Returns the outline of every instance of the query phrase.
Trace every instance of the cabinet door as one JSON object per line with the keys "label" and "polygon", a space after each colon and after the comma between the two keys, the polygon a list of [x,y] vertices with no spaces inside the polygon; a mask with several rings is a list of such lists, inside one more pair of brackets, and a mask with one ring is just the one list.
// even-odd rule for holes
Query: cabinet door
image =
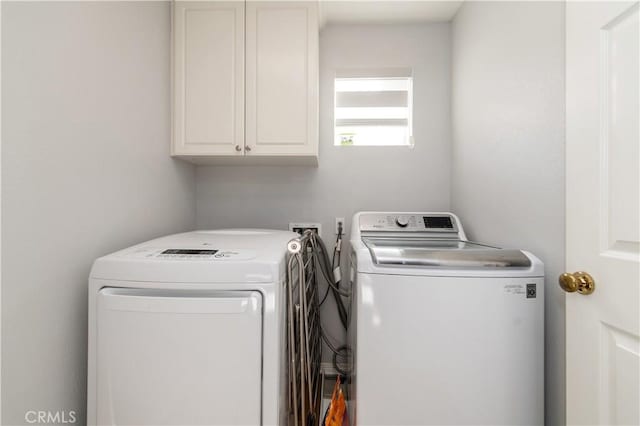
{"label": "cabinet door", "polygon": [[172,155],[243,155],[244,145],[244,2],[217,2],[213,1],[193,2],[175,1],[173,15],[173,131]]}
{"label": "cabinet door", "polygon": [[317,155],[318,141],[318,22],[317,1],[297,2],[246,2],[247,11],[246,32],[246,145],[247,155]]}

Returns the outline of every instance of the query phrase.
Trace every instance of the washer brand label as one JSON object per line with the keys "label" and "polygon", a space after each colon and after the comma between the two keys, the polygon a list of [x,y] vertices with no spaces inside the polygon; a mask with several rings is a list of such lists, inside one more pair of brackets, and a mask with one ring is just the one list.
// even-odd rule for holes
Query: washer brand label
{"label": "washer brand label", "polygon": [[521,284],[508,284],[504,286],[504,289],[505,293],[509,294],[518,295],[524,295],[525,293],[525,286]]}
{"label": "washer brand label", "polygon": [[526,295],[527,298],[536,298],[537,291],[536,289],[536,285],[535,283],[531,283],[526,285],[527,290]]}

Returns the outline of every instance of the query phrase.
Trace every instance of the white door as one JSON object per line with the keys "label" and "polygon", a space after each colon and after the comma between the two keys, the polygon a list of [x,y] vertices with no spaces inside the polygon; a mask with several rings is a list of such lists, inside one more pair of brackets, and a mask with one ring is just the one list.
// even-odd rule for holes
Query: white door
{"label": "white door", "polygon": [[[595,291],[588,296],[575,292],[566,294],[566,318],[567,424],[640,425],[640,309],[640,231],[639,87],[638,2],[566,2],[566,8],[567,172],[567,272],[586,271],[595,280]],[[588,282],[587,278],[573,275],[563,277],[565,287]]]}
{"label": "white door", "polygon": [[175,1],[173,11],[173,132],[172,155],[243,155],[244,141],[244,2],[197,1],[193,2]]}
{"label": "white door", "polygon": [[262,338],[262,299],[259,292],[231,292],[146,290],[107,288],[100,291],[97,302],[97,425],[154,425],[259,425],[261,420]]}
{"label": "white door", "polygon": [[318,21],[317,2],[310,1],[294,2],[249,2],[246,6],[246,155],[317,155],[318,133]]}

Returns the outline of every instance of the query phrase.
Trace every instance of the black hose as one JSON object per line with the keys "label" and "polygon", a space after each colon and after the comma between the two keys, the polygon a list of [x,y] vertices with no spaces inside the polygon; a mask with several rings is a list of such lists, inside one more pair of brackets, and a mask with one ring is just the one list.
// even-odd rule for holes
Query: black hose
{"label": "black hose", "polygon": [[336,370],[343,376],[349,376],[351,371],[348,368],[346,369],[341,368],[338,359],[341,353],[345,354],[341,356],[346,360],[345,364],[349,365],[349,358],[351,355],[351,348],[346,345],[342,345],[336,349],[333,353],[333,365]]}
{"label": "black hose", "polygon": [[[318,236],[310,231],[306,231],[301,239],[303,248],[305,251],[308,243],[311,247],[311,253],[313,261],[313,267],[316,283],[320,281],[320,275],[327,284],[327,288],[319,304],[319,306],[325,302],[330,292],[332,293],[335,299],[339,317],[344,329],[348,330],[349,314],[342,296],[347,297],[351,297],[351,292],[340,289],[341,280],[334,283],[334,272],[336,255],[341,256],[338,247],[341,243],[342,233],[342,229],[340,226],[330,265],[329,260],[328,252],[324,243]],[[336,348],[329,340],[320,321],[321,336],[333,354],[332,360],[334,368],[341,374],[346,376],[351,372],[339,365],[350,365],[351,348],[347,345],[342,345]],[[339,358],[345,361],[339,363]],[[338,266],[340,261],[338,257]]]}
{"label": "black hose", "polygon": [[323,274],[325,279],[330,286],[336,301],[339,316],[344,329],[346,330],[348,326],[348,316],[346,307],[341,297],[342,292],[339,287],[339,282],[334,285],[330,277],[333,277],[333,271],[329,270],[330,266],[328,264],[328,253],[323,241],[318,238],[317,240],[320,251],[320,255],[314,252],[314,256],[320,266],[320,269]]}

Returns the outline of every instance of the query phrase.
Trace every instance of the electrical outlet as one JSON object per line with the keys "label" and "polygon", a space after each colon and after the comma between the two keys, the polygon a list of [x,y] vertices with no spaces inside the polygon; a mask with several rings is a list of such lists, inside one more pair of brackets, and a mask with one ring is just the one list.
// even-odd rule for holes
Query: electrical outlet
{"label": "electrical outlet", "polygon": [[340,225],[342,228],[342,233],[344,236],[345,230],[345,221],[344,217],[336,217],[335,220],[335,229],[334,231],[336,235],[338,235]]}
{"label": "electrical outlet", "polygon": [[314,231],[319,237],[321,233],[321,223],[299,222],[294,222],[289,224],[289,230],[297,233],[301,235],[308,229]]}

